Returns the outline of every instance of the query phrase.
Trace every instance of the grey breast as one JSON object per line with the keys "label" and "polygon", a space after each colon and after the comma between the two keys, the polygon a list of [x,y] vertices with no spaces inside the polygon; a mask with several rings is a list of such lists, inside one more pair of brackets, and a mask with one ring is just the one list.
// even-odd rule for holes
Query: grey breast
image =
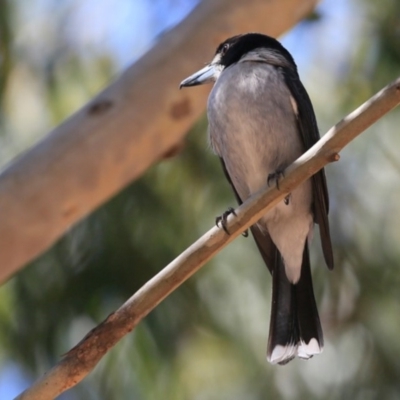
{"label": "grey breast", "polygon": [[274,172],[278,169],[283,169],[295,160],[303,151],[302,145],[296,123],[296,116],[291,95],[285,84],[279,69],[266,63],[246,61],[230,66],[223,71],[212,89],[208,102],[209,136],[210,143],[214,151],[223,158],[232,181],[242,200],[265,185],[269,173]]}

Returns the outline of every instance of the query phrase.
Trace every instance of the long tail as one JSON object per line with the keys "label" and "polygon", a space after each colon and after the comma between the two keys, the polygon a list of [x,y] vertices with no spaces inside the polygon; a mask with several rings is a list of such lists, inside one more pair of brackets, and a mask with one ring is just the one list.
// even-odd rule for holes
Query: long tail
{"label": "long tail", "polygon": [[268,343],[267,356],[268,361],[273,364],[285,364],[296,356],[307,359],[323,351],[323,336],[319,317],[314,295],[313,290],[308,247],[306,242],[303,254],[301,276],[297,284],[293,284],[289,282],[286,276],[283,260],[278,250],[276,248],[272,271],[273,279],[272,310],[271,311],[270,330]]}

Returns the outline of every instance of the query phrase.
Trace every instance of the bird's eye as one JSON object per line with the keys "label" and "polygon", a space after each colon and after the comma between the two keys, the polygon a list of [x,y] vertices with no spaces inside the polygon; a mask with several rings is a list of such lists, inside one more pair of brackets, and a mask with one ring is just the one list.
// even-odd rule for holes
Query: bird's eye
{"label": "bird's eye", "polygon": [[221,50],[221,55],[224,56],[229,48],[229,44],[224,44]]}

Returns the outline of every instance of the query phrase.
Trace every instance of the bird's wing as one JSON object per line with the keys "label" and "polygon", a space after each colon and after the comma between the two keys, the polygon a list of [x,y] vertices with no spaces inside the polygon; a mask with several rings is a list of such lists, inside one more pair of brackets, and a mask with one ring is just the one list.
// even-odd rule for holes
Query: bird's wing
{"label": "bird's wing", "polygon": [[[312,104],[309,97],[296,72],[292,70],[285,68],[283,74],[285,81],[297,105],[297,120],[300,133],[306,150],[312,147],[320,138],[316,120]],[[314,218],[319,227],[322,247],[325,261],[329,269],[333,269],[334,264],[328,217],[329,207],[329,201],[327,185],[324,169],[322,169],[312,177]]]}
{"label": "bird's wing", "polygon": [[[251,229],[254,239],[263,259],[269,270],[272,274],[275,264],[276,260],[276,253],[277,249],[271,238],[268,234],[261,231],[257,225],[253,225],[250,229]],[[239,205],[243,203],[230,177],[228,172],[224,161],[221,156],[220,159],[225,175],[233,190]]]}

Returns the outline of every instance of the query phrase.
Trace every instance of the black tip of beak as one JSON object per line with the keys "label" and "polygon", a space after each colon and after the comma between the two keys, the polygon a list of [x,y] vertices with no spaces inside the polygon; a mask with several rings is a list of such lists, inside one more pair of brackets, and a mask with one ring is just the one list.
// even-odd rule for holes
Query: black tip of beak
{"label": "black tip of beak", "polygon": [[190,87],[204,84],[212,81],[215,79],[213,79],[215,71],[214,65],[210,64],[208,64],[208,65],[185,79],[180,83],[180,89],[183,87]]}
{"label": "black tip of beak", "polygon": [[196,81],[185,79],[187,80],[182,81],[179,86],[179,89],[182,89],[184,87],[189,87],[197,85]]}
{"label": "black tip of beak", "polygon": [[179,89],[181,89],[185,87],[189,87],[201,85],[202,83],[196,80],[193,80],[189,81],[182,81],[179,86]]}

